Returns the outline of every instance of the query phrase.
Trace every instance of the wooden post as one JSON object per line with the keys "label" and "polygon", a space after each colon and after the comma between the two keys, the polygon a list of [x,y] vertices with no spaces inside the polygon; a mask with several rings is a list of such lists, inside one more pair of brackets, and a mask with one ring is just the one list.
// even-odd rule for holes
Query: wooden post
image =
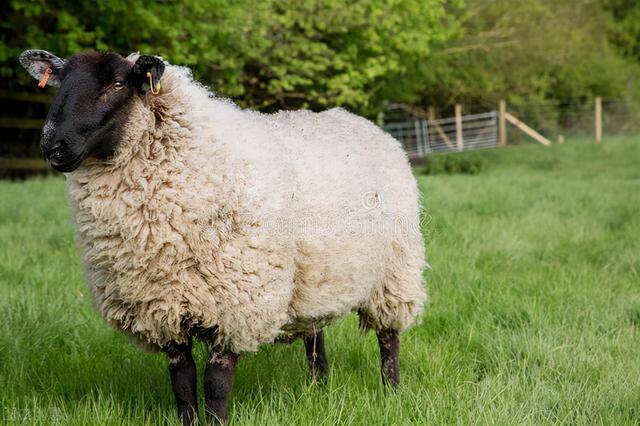
{"label": "wooden post", "polygon": [[499,103],[499,146],[506,146],[507,142],[506,117],[505,118],[506,112],[506,101],[502,100]]}
{"label": "wooden post", "polygon": [[456,143],[458,151],[462,151],[464,147],[463,135],[462,120],[462,108],[460,104],[455,104],[455,112],[456,134]]}
{"label": "wooden post", "polygon": [[546,138],[524,123],[510,113],[506,113],[505,117],[507,121],[515,126],[529,136],[539,142],[546,146],[551,145],[551,142]]}
{"label": "wooden post", "polygon": [[435,123],[436,118],[435,107],[428,107],[428,115],[429,125],[434,127],[437,133],[449,148],[455,149],[451,141],[440,125],[436,121]]}
{"label": "wooden post", "polygon": [[428,109],[428,120],[432,121],[435,120],[435,108],[432,106],[431,105]]}
{"label": "wooden post", "polygon": [[599,96],[595,98],[595,138],[597,143],[600,143],[602,140],[602,100]]}
{"label": "wooden post", "polygon": [[415,119],[414,121],[414,125],[416,142],[416,146],[419,158],[424,158],[424,154],[423,149],[425,144],[424,141],[424,135],[422,131],[422,129],[421,122],[424,120]]}

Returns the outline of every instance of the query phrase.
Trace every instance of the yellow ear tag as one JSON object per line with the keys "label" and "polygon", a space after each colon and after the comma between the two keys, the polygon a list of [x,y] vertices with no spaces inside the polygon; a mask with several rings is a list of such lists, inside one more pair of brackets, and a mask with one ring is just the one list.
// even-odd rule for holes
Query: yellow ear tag
{"label": "yellow ear tag", "polygon": [[154,90],[154,87],[152,74],[149,70],[146,75],[149,78],[150,90],[152,94],[156,95],[160,93],[161,87],[160,81],[158,81],[157,85]]}

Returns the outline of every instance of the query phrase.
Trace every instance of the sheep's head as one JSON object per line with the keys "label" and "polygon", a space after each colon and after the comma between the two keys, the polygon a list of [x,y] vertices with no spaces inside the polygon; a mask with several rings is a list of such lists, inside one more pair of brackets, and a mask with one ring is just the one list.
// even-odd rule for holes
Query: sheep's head
{"label": "sheep's head", "polygon": [[106,158],[114,154],[120,139],[120,130],[125,122],[134,96],[145,96],[148,91],[152,89],[151,84],[157,85],[164,70],[164,64],[160,57],[141,55],[134,62],[115,53],[99,53],[93,52],[74,55],[68,60],[61,59],[48,52],[40,50],[27,50],[20,55],[20,63],[31,75],[43,84],[59,87],[51,105],[43,130],[41,141],[41,149],[44,157],[54,169],[63,172],[70,172],[78,168],[86,157]]}

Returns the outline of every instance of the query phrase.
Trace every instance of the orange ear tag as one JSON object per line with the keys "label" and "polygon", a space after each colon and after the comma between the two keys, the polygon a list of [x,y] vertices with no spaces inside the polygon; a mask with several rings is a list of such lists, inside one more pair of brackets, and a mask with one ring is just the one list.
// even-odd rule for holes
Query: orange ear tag
{"label": "orange ear tag", "polygon": [[42,78],[38,84],[38,87],[42,89],[43,88],[45,87],[52,72],[52,70],[51,68],[47,68]]}

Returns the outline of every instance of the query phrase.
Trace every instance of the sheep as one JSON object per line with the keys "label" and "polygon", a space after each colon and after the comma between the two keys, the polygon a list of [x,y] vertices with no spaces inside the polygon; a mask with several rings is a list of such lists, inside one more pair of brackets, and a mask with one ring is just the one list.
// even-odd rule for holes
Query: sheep
{"label": "sheep", "polygon": [[196,368],[191,352],[192,338],[204,341],[212,348],[203,374],[207,420],[224,422],[227,418],[227,400],[239,355],[273,342],[303,339],[313,376],[323,379],[328,371],[322,328],[357,310],[362,330],[375,330],[380,345],[382,382],[394,388],[399,382],[399,334],[421,317],[426,296],[423,284],[424,244],[419,227],[420,194],[401,144],[367,120],[337,107],[320,113],[302,111],[265,114],[239,108],[230,101],[217,97],[194,80],[188,69],[172,65],[155,56],[132,54],[125,58],[115,53],[82,53],[65,60],[43,50],[27,50],[20,56],[20,62],[40,83],[60,87],[48,112],[41,140],[43,156],[55,170],[65,173],[67,192],[85,272],[97,309],[106,321],[149,349],[166,352],[179,417],[185,425],[197,422]]}

